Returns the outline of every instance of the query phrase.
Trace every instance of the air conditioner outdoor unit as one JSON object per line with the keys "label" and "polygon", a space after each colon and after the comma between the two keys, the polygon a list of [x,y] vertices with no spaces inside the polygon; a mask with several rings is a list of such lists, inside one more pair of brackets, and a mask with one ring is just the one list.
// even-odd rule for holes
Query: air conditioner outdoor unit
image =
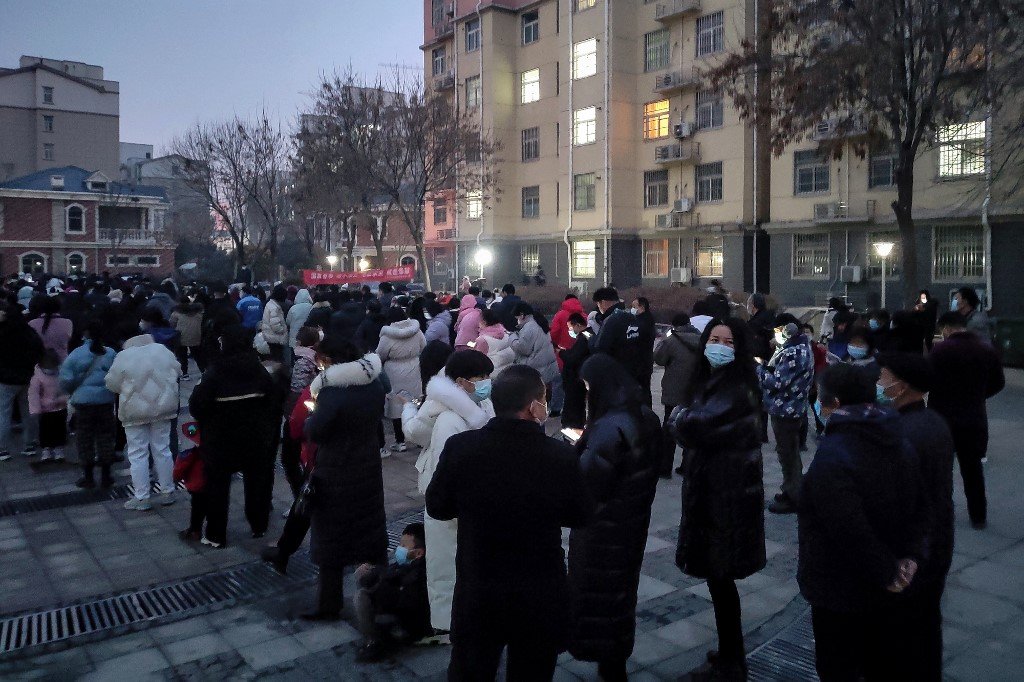
{"label": "air conditioner outdoor unit", "polygon": [[60,175],[50,175],[50,183],[51,189],[56,189],[63,190],[65,186],[64,180],[64,176]]}
{"label": "air conditioner outdoor unit", "polygon": [[687,267],[670,268],[670,280],[674,283],[683,283],[688,284],[691,280],[691,270]]}
{"label": "air conditioner outdoor unit", "polygon": [[673,131],[675,139],[684,139],[690,137],[693,133],[693,129],[694,127],[692,123],[684,121],[674,125]]}
{"label": "air conditioner outdoor unit", "polygon": [[675,201],[673,207],[673,213],[687,213],[691,211],[693,207],[693,201],[688,198],[683,198]]}
{"label": "air conditioner outdoor unit", "polygon": [[671,213],[657,215],[655,223],[657,228],[670,228],[675,227],[675,215]]}
{"label": "air conditioner outdoor unit", "polygon": [[855,284],[863,281],[863,274],[862,267],[858,265],[847,265],[840,268],[840,281],[847,284]]}

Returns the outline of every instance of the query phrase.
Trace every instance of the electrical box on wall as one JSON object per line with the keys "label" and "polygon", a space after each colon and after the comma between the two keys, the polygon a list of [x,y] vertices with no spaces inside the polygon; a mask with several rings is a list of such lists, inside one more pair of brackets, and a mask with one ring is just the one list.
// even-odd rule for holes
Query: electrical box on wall
{"label": "electrical box on wall", "polygon": [[852,284],[861,283],[863,280],[863,271],[861,266],[857,265],[847,265],[840,268],[840,281],[846,284]]}

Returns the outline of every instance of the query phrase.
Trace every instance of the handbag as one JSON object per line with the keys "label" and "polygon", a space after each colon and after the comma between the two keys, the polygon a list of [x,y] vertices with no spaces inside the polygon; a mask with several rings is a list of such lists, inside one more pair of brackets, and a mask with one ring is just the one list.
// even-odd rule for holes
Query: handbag
{"label": "handbag", "polygon": [[312,468],[306,477],[299,491],[292,508],[292,513],[303,519],[309,520],[314,509],[316,493],[313,481],[313,470]]}

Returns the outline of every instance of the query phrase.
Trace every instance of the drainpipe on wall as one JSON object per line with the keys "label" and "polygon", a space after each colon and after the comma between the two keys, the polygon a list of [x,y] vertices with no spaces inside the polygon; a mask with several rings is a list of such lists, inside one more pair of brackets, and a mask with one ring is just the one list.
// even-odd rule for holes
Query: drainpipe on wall
{"label": "drainpipe on wall", "polygon": [[[483,137],[484,107],[483,56],[483,29],[481,13],[482,0],[478,0],[475,10],[480,32],[480,44],[478,48],[478,57],[480,88],[480,93],[478,106],[479,122],[478,140],[480,157],[480,176],[482,184],[485,168],[485,164],[482,153]],[[484,233],[485,222],[484,198],[481,184],[480,197],[480,203],[479,230],[476,236],[477,252],[482,248],[481,239]],[[484,277],[483,265],[480,265],[480,278]]]}
{"label": "drainpipe on wall", "polygon": [[610,0],[604,1],[605,44],[604,113],[604,136],[605,140],[604,151],[604,219],[606,234],[604,252],[604,285],[608,286],[610,278],[611,227],[610,222],[610,187],[611,183],[610,170],[610,119],[611,115],[610,104],[611,70],[611,27]]}
{"label": "drainpipe on wall", "polygon": [[574,203],[574,163],[573,159],[574,151],[574,105],[573,92],[574,86],[573,59],[574,13],[570,5],[569,10],[569,26],[568,30],[570,63],[569,67],[568,98],[569,102],[568,111],[569,115],[568,130],[570,143],[568,147],[568,168],[569,190],[570,196],[567,226],[563,234],[563,240],[567,248],[567,282],[573,282],[573,270],[572,247],[568,234],[573,227]]}
{"label": "drainpipe on wall", "polygon": [[992,44],[992,21],[991,13],[988,17],[988,25],[986,59],[987,112],[985,142],[985,174],[986,194],[982,206],[982,212],[981,216],[984,238],[984,269],[986,288],[986,299],[983,306],[986,311],[991,311],[993,295],[992,278],[992,241],[991,226],[989,220],[989,207],[991,199],[992,181],[991,157],[992,151],[993,97],[990,75]]}

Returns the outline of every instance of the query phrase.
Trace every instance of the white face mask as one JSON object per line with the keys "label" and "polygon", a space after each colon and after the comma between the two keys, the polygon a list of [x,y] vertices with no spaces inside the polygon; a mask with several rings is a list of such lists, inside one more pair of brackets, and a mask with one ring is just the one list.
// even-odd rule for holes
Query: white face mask
{"label": "white face mask", "polygon": [[638,314],[638,308],[634,307],[633,306],[630,310],[630,313],[635,316],[636,315]]}

